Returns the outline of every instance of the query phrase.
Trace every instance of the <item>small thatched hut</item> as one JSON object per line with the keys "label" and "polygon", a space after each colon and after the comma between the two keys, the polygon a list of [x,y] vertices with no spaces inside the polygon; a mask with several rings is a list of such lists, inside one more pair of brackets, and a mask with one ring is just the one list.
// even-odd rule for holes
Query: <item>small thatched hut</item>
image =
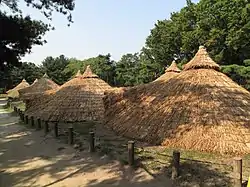
{"label": "small thatched hut", "polygon": [[42,107],[36,111],[32,110],[28,110],[26,113],[45,120],[51,121],[70,122],[93,121],[102,121],[104,116],[104,108],[103,101],[104,91],[112,88],[106,83],[106,82],[102,80],[95,74],[91,70],[88,65],[85,71],[81,76],[79,72],[75,77],[64,84],[44,103],[43,101]]}
{"label": "small thatched hut", "polygon": [[211,152],[228,153],[238,154],[243,153],[250,153],[250,93],[219,71],[219,67],[209,56],[205,48],[200,47],[198,52],[192,60],[184,66],[184,70],[176,76],[166,81],[155,81],[154,84],[149,84],[143,89],[130,89],[122,92],[123,97],[115,102],[111,99],[115,96],[109,94],[104,98],[104,102],[106,110],[106,126],[123,135],[142,140],[155,144],[160,144],[171,147]]}
{"label": "small thatched hut", "polygon": [[17,85],[17,86],[12,89],[8,91],[7,92],[9,98],[19,98],[19,91],[22,89],[26,88],[30,86],[28,82],[24,79]]}
{"label": "small thatched hut", "polygon": [[41,94],[42,93],[48,90],[50,90],[57,89],[59,86],[49,78],[47,74],[45,73],[40,79],[36,79],[30,87],[25,88],[21,90],[20,89],[20,94],[23,99],[27,99],[33,95]]}
{"label": "small thatched hut", "polygon": [[166,81],[179,74],[181,71],[177,66],[176,62],[174,60],[168,68],[166,68],[165,73],[155,80],[156,81]]}

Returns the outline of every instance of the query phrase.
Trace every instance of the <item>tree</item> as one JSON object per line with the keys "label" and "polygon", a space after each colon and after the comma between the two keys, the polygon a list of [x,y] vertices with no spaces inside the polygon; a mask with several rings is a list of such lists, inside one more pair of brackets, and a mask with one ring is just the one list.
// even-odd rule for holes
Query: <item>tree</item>
{"label": "tree", "polygon": [[[247,81],[246,76],[242,76],[248,67],[244,64],[244,60],[250,59],[250,2],[243,0],[234,1],[230,0],[200,0],[199,3],[195,4],[188,0],[187,5],[178,12],[172,13],[170,19],[157,22],[146,40],[146,44],[144,50],[150,58],[152,62],[159,62],[165,66],[170,64],[173,59],[177,59],[182,64],[184,64],[190,60],[195,54],[200,44],[201,45],[205,45],[211,57],[218,63],[223,66],[224,70],[233,74],[231,77],[239,83],[244,85]],[[231,67],[226,68],[227,64]]]}
{"label": "tree", "polygon": [[169,20],[158,21],[148,37],[146,41],[146,47],[154,58],[156,60],[161,63],[171,62],[174,57],[182,61],[187,61],[191,59],[197,50],[199,45],[205,45],[211,55],[219,64],[223,65],[234,64],[243,65],[243,61],[250,58],[250,4],[244,0],[233,1],[229,0],[201,0],[199,3],[195,4],[190,1],[187,1],[187,6],[183,8],[178,12],[172,14]]}
{"label": "tree", "polygon": [[[21,65],[20,61],[20,57],[30,52],[33,45],[42,45],[46,42],[41,38],[49,29],[54,28],[49,24],[45,24],[40,21],[32,20],[29,16],[23,17],[18,5],[18,0],[0,0],[0,5],[6,5],[11,11],[14,15],[9,15],[5,12],[0,11],[0,26],[5,29],[0,29],[0,69],[2,70],[10,65],[19,66]],[[53,11],[56,11],[66,15],[69,22],[72,22],[71,12],[74,8],[74,0],[37,0],[39,1],[31,0],[24,0],[27,6],[31,6],[36,9],[40,10],[48,20],[52,20],[52,15]]]}
{"label": "tree", "polygon": [[138,80],[139,65],[140,61],[139,60],[139,54],[137,53],[133,54],[129,53],[130,54],[126,54],[121,57],[120,61],[117,62],[115,71],[116,75],[115,79],[116,85],[121,86],[132,86],[140,83],[139,78]]}
{"label": "tree", "polygon": [[50,56],[45,58],[45,59],[42,63],[42,67],[43,71],[47,73],[50,78],[58,84],[60,84],[60,85],[67,81],[72,75],[73,74],[64,71],[64,70],[68,65],[70,60],[63,55],[59,55],[61,56],[54,58]]}
{"label": "tree", "polygon": [[24,55],[28,52],[30,52],[32,46],[36,44],[37,45],[41,45],[45,42],[41,40],[41,36],[45,34],[46,31],[48,31],[48,27],[40,21],[32,21],[30,17],[23,17],[18,15],[12,16],[8,16],[0,12],[0,22],[1,28],[5,28],[0,30],[0,66],[1,70],[8,65],[19,66],[21,65],[20,61],[20,57]]}
{"label": "tree", "polygon": [[13,67],[13,66],[7,69],[5,70],[7,71],[0,71],[0,80],[1,80],[0,84],[0,88],[2,88],[7,89],[7,90],[14,87],[22,81],[22,79],[24,79],[31,84],[37,78],[43,77],[42,76],[44,72],[41,68],[42,67],[37,66],[33,63],[29,62],[26,62],[22,63],[21,67]]}
{"label": "tree", "polygon": [[111,85],[113,85],[115,84],[114,79],[114,73],[115,63],[112,59],[111,61],[111,55],[109,54],[105,55],[99,55],[96,57],[90,58],[82,61],[83,64],[82,69],[85,70],[86,66],[89,65],[90,65],[92,70],[102,79]]}
{"label": "tree", "polygon": [[69,63],[68,64],[63,71],[64,73],[65,74],[70,75],[71,78],[73,78],[79,69],[82,73],[83,62],[82,61],[75,58],[72,58],[68,59]]}

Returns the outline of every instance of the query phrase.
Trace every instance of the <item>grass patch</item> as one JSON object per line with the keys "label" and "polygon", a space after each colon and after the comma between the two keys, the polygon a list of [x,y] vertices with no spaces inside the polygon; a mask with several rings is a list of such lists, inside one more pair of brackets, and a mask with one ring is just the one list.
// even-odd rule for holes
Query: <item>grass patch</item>
{"label": "grass patch", "polygon": [[[181,154],[180,162],[181,176],[177,179],[179,186],[193,186],[197,185],[205,186],[210,184],[210,186],[232,186],[231,184],[233,176],[232,170],[233,156],[227,155],[222,155],[211,153],[206,153],[197,151],[183,150],[179,150]],[[143,166],[150,172],[155,175],[163,175],[171,177],[171,172],[172,154],[175,149],[159,147],[145,147],[141,148],[138,148],[135,150]],[[247,180],[249,176],[250,170],[250,154],[249,154],[242,157],[243,161],[243,181]]]}

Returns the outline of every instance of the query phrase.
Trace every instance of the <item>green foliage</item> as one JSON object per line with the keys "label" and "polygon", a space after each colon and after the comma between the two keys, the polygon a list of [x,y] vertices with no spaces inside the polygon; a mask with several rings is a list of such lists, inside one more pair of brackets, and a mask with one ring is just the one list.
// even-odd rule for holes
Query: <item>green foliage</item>
{"label": "green foliage", "polygon": [[33,63],[23,62],[25,63],[22,63],[21,67],[17,68],[18,67],[12,67],[8,69],[5,69],[5,71],[0,71],[0,79],[2,80],[0,86],[1,87],[6,87],[7,91],[10,88],[12,88],[18,84],[24,79],[31,84],[36,78],[40,78],[43,74],[44,73],[41,68],[37,66]]}
{"label": "green foliage", "polygon": [[42,68],[44,72],[46,72],[49,77],[54,81],[60,85],[67,81],[71,76],[71,73],[69,72],[64,71],[64,70],[68,65],[70,60],[63,55],[59,55],[61,56],[54,58],[50,56],[50,57],[45,58],[45,59],[42,63]]}
{"label": "green foliage", "polygon": [[[0,6],[6,5],[11,11],[14,15],[9,15],[5,12],[0,11],[0,22],[1,28],[0,37],[0,70],[2,70],[10,65],[19,66],[21,65],[20,58],[21,57],[30,52],[33,45],[42,45],[46,42],[41,37],[52,27],[49,23],[48,25],[40,21],[32,20],[29,16],[23,17],[22,12],[19,8],[19,0],[0,0]],[[24,0],[27,6],[31,6],[36,9],[40,10],[44,15],[44,16],[50,20],[52,20],[52,15],[53,11],[56,11],[66,15],[69,22],[72,22],[71,12],[74,8],[74,0]]]}
{"label": "green foliage", "polygon": [[[242,0],[233,1],[231,0],[200,0],[199,3],[195,4],[190,1],[187,1],[187,5],[178,12],[172,13],[170,19],[157,22],[146,40],[146,45],[144,49],[153,63],[158,62],[164,65],[169,64],[175,57],[183,64],[190,60],[194,55],[200,45],[205,45],[212,58],[221,65],[229,65],[236,64],[240,66],[245,66],[249,64],[249,60],[243,61],[250,58],[250,5],[248,1]],[[245,77],[241,71],[246,71],[247,68],[236,68],[231,78],[244,85],[247,81],[246,76]]]}
{"label": "green foliage", "polygon": [[232,64],[232,65],[221,66],[222,70],[222,72],[226,74],[232,78],[235,81],[246,88],[246,89],[250,90],[250,66],[241,66],[236,64]]}
{"label": "green foliage", "polygon": [[31,47],[34,45],[41,45],[45,42],[41,38],[45,33],[48,29],[47,25],[44,24],[40,21],[32,21],[30,17],[24,17],[16,15],[14,16],[9,16],[5,14],[0,11],[0,24],[2,29],[0,33],[0,69],[3,70],[3,66],[7,66],[8,64],[16,66],[21,65],[20,61],[20,57],[25,55],[26,53],[30,52]]}
{"label": "green foliage", "polygon": [[68,64],[63,71],[64,74],[71,75],[71,78],[73,78],[73,77],[77,72],[78,70],[82,71],[83,69],[82,70],[83,65],[82,61],[75,58],[68,59],[69,63]]}
{"label": "green foliage", "polygon": [[27,79],[25,80],[31,84],[36,78],[40,78],[43,74],[42,70],[33,63],[29,63],[25,62],[23,63],[22,63],[21,67],[17,68],[18,67],[13,67],[13,68],[10,73],[10,78],[12,82],[13,85],[16,85],[20,83],[22,79]]}
{"label": "green foliage", "polygon": [[96,57],[90,58],[82,61],[83,65],[82,68],[85,69],[87,65],[90,65],[92,70],[102,79],[109,83],[110,85],[114,85],[114,62],[115,61],[111,60],[111,55],[109,54],[105,55],[99,55]]}
{"label": "green foliage", "polygon": [[116,74],[115,79],[116,85],[121,86],[132,86],[136,85],[150,82],[157,78],[161,73],[162,66],[158,63],[151,62],[146,55],[142,52],[141,54],[136,53],[134,54],[127,54],[122,56],[120,61],[116,64],[116,70],[115,68]]}
{"label": "green foliage", "polygon": [[189,1],[187,6],[183,8],[178,12],[172,14],[169,20],[158,21],[146,41],[146,46],[155,60],[161,63],[171,62],[174,57],[178,58],[181,61],[187,59],[186,61],[191,59],[197,50],[199,45],[205,45],[212,56],[217,62],[223,65],[232,64],[236,62],[237,64],[242,65],[244,59],[250,58],[250,42],[249,44],[250,36],[250,6],[248,2],[244,0],[233,1],[229,0],[201,0],[197,5]]}

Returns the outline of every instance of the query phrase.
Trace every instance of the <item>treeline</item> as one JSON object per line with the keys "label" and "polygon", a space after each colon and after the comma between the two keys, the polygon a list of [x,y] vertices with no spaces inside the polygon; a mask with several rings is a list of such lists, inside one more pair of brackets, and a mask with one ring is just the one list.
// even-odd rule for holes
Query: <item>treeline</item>
{"label": "treeline", "polygon": [[[113,61],[110,54],[104,55],[99,55],[99,56],[83,60],[79,60],[74,58],[68,58],[63,55],[56,57],[48,57],[38,66],[33,63],[22,63],[22,66],[18,68],[14,66],[10,71],[0,74],[1,78],[1,86],[5,86],[5,90],[9,89],[16,85],[24,78],[31,84],[36,78],[40,78],[46,72],[52,80],[61,85],[70,79],[75,75],[78,70],[84,71],[87,65],[91,65],[92,70],[101,78],[113,86],[132,86],[145,83],[151,82],[164,73],[165,66],[159,63],[153,63],[146,59],[142,52],[141,54],[136,53],[134,54],[124,54],[118,62]],[[222,66],[222,71],[227,74],[233,79],[240,84],[250,90],[249,74],[250,60],[247,60],[243,62],[246,63],[246,66],[242,67],[238,65],[226,65]]]}
{"label": "treeline", "polygon": [[10,87],[16,84],[24,77],[31,83],[35,77],[40,77],[45,71],[57,84],[62,84],[73,76],[78,69],[84,70],[85,66],[90,64],[93,70],[103,79],[113,86],[131,86],[152,81],[163,73],[165,67],[169,65],[174,58],[180,66],[188,62],[195,54],[200,45],[205,45],[210,55],[221,67],[223,72],[229,76],[235,81],[246,88],[250,90],[250,2],[243,0],[234,1],[230,0],[201,0],[196,4],[189,0],[187,0],[187,5],[179,11],[171,14],[170,18],[166,20],[158,21],[147,38],[144,46],[139,53],[123,55],[120,60],[116,62],[111,60],[111,56],[107,54],[83,60],[68,58],[62,55],[58,57],[47,57],[39,67],[31,63],[24,63],[20,68],[13,68],[0,72],[1,83],[0,87]]}
{"label": "treeline", "polygon": [[83,60],[72,58],[68,58],[61,54],[59,57],[48,57],[38,66],[31,62],[27,63],[27,62],[22,63],[22,66],[18,68],[16,67],[11,68],[7,71],[1,74],[1,87],[6,86],[6,90],[16,85],[24,78],[31,84],[36,78],[39,78],[46,72],[51,79],[60,85],[64,83],[73,77],[79,69],[83,73],[87,65],[91,65],[92,70],[101,78],[113,86],[131,86],[135,85],[149,82],[155,79],[164,72],[164,68],[158,64],[153,64],[145,60],[143,62],[143,55],[136,53],[134,54],[129,54],[123,55],[121,59],[117,62],[113,61],[110,54],[104,55],[99,55],[95,57]]}

